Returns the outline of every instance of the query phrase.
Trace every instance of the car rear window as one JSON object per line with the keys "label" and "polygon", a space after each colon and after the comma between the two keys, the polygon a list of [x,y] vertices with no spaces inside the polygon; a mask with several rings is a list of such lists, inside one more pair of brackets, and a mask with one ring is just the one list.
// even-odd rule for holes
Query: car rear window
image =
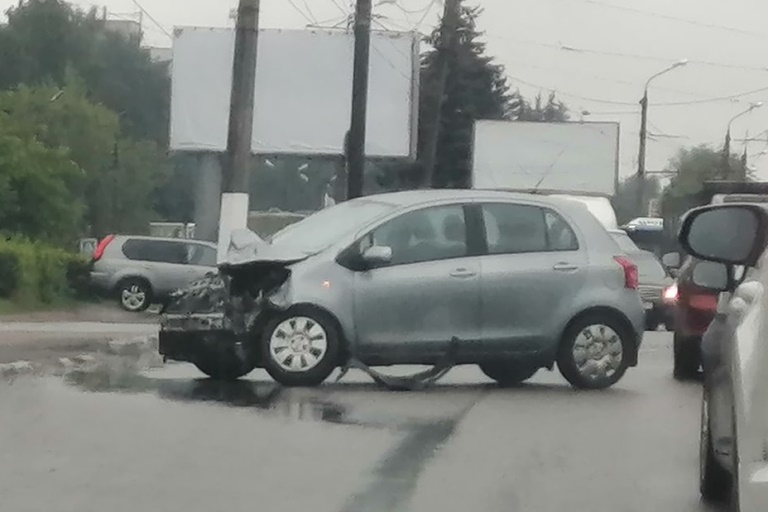
{"label": "car rear window", "polygon": [[135,261],[144,261],[162,263],[186,264],[188,251],[186,244],[179,242],[157,240],[139,239],[129,239],[123,244],[122,251],[126,258]]}

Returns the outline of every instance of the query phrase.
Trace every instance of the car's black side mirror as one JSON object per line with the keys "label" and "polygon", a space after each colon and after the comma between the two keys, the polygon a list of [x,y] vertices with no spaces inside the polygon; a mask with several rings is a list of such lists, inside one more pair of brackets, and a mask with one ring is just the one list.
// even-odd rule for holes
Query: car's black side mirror
{"label": "car's black side mirror", "polygon": [[684,249],[698,259],[730,265],[755,266],[765,248],[768,234],[768,211],[761,206],[749,204],[728,204],[697,208],[688,212],[683,219],[678,238]]}

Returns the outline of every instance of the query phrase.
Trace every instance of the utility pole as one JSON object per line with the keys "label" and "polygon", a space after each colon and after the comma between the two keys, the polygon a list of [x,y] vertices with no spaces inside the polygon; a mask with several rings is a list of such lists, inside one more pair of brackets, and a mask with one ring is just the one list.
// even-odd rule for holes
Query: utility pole
{"label": "utility pole", "polygon": [[731,173],[730,158],[730,143],[731,141],[730,126],[726,132],[724,144],[721,156],[722,164],[723,179],[729,180],[732,179]]}
{"label": "utility pole", "polygon": [[237,12],[236,33],[233,63],[233,70],[226,160],[223,175],[221,208],[220,213],[218,243],[218,263],[224,260],[229,247],[233,231],[247,228],[249,208],[249,177],[253,123],[255,83],[258,35],[260,0],[240,0]]}
{"label": "utility pole", "polygon": [[647,87],[640,102],[641,108],[641,120],[637,177],[637,211],[639,216],[644,216],[643,208],[644,204],[645,184],[645,177],[646,171],[645,167],[646,153],[647,128],[648,94]]}
{"label": "utility pole", "polygon": [[433,116],[427,120],[427,124],[424,128],[426,135],[426,140],[421,157],[423,162],[424,172],[422,186],[428,188],[433,185],[437,155],[437,150],[440,132],[442,107],[444,103],[448,77],[450,69],[449,64],[450,56],[455,47],[460,15],[461,0],[445,0],[440,37],[437,50],[438,68],[437,84],[434,90]]}
{"label": "utility pole", "polygon": [[347,199],[353,199],[363,195],[365,156],[367,109],[370,53],[370,42],[372,7],[372,0],[357,0],[354,24],[354,56],[351,117],[349,133],[345,140],[347,175]]}

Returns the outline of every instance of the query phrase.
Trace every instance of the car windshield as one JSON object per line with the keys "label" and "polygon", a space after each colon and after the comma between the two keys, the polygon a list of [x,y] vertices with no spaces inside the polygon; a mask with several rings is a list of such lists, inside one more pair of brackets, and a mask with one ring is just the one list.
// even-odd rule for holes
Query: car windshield
{"label": "car windshield", "polygon": [[274,234],[271,238],[272,244],[295,249],[306,254],[313,254],[321,251],[343,237],[352,233],[361,228],[371,221],[390,212],[395,208],[394,204],[368,199],[360,199],[343,203],[322,210],[294,224],[288,226]]}
{"label": "car windshield", "polygon": [[620,249],[626,253],[636,252],[640,249],[637,246],[627,234],[623,232],[611,232],[612,236],[619,246]]}

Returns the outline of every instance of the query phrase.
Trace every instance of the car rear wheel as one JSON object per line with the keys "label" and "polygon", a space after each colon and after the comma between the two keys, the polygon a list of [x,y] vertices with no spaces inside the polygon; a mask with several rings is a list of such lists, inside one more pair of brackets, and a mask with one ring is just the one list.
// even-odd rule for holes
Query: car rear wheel
{"label": "car rear wheel", "polygon": [[538,371],[537,367],[529,365],[522,365],[518,363],[508,362],[493,362],[480,364],[479,367],[484,374],[498,383],[501,387],[507,387],[519,385],[533,376]]}
{"label": "car rear wheel", "polygon": [[610,387],[621,379],[629,366],[631,351],[635,349],[632,345],[632,336],[626,327],[612,316],[603,314],[589,314],[577,319],[567,328],[560,346],[557,361],[559,371],[572,386],[583,389],[602,389]]}
{"label": "car rear wheel", "polygon": [[700,470],[700,492],[705,501],[712,502],[719,502],[728,498],[731,490],[731,485],[732,481],[730,473],[720,464],[714,455],[711,434],[709,426],[708,403],[705,394],[702,400],[701,416],[700,439],[700,452],[699,456]]}
{"label": "car rear wheel", "polygon": [[144,279],[132,279],[123,280],[117,287],[119,303],[124,310],[131,312],[142,312],[150,307],[152,300],[152,291],[150,285]]}
{"label": "car rear wheel", "polygon": [[265,368],[273,379],[286,386],[319,386],[338,365],[340,346],[340,336],[334,321],[327,315],[313,308],[294,308],[273,318],[267,323],[262,336],[262,358]]}
{"label": "car rear wheel", "polygon": [[697,377],[700,365],[700,337],[681,336],[675,332],[673,340],[673,375],[675,379],[682,380],[689,380]]}

